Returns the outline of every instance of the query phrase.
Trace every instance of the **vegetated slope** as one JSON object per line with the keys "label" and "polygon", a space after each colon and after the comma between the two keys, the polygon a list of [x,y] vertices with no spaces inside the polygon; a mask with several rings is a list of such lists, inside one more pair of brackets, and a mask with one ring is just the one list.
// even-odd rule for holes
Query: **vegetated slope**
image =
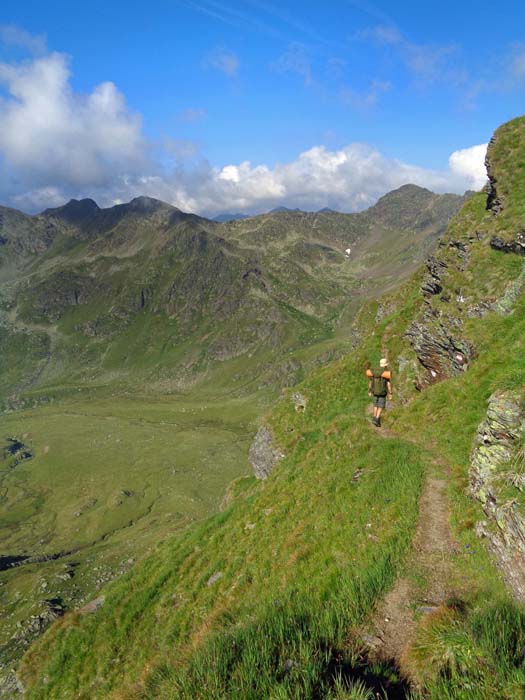
{"label": "vegetated slope", "polygon": [[[523,444],[525,303],[522,247],[525,138],[525,118],[500,127],[488,151],[491,192],[473,196],[451,223],[433,259],[402,289],[364,307],[354,325],[362,340],[353,354],[309,375],[297,389],[300,399],[289,391],[266,420],[283,457],[265,482],[241,481],[233,490],[234,502],[221,514],[159,546],[159,550],[107,589],[104,605],[91,615],[66,615],[26,655],[22,674],[30,698],[240,699],[369,697],[372,688],[392,698],[408,697],[408,677],[414,697],[480,700],[523,697],[525,613],[510,597],[502,579],[511,580],[513,558],[504,547],[513,547],[518,562],[520,542],[508,535],[523,526],[518,458]],[[420,616],[418,631],[399,659],[372,661],[360,637],[368,615],[399,574],[412,580],[413,610],[428,597],[434,573],[419,556],[406,559],[416,526],[422,482],[437,471],[448,483],[451,528],[457,545],[450,555],[446,595],[430,604],[434,611]],[[390,431],[379,439],[365,412],[364,363],[387,353],[394,369],[397,404],[384,420]],[[488,463],[490,499],[478,496],[479,449],[497,447]],[[494,397],[506,396],[512,414],[495,411]],[[508,511],[512,527],[502,539],[497,528]],[[493,562],[505,565],[498,575]],[[489,559],[486,542],[497,559]],[[479,428],[491,419],[493,428]],[[296,412],[294,402],[307,408]]]}
{"label": "vegetated slope", "polygon": [[[1,209],[0,282],[0,402],[6,410],[0,421],[0,512],[0,568],[1,596],[0,665],[7,669],[56,616],[82,605],[158,542],[194,520],[218,510],[228,482],[249,472],[247,452],[258,418],[280,387],[302,376],[308,367],[341,353],[355,341],[347,323],[364,299],[408,273],[463,201],[456,195],[439,196],[410,185],[383,198],[378,223],[372,214],[347,215],[286,212],[252,218],[234,226],[221,226],[148,198],[101,210],[93,200],[75,201],[32,218],[9,209]],[[400,206],[407,209],[404,229],[395,224]],[[380,270],[387,256],[389,270]],[[421,211],[429,214],[421,224]]]}
{"label": "vegetated slope", "polygon": [[[326,340],[328,351],[341,315],[351,306],[354,313],[363,295],[377,292],[379,275],[385,283],[405,274],[421,260],[421,250],[430,247],[464,200],[456,195],[437,195],[413,185],[384,197],[377,211],[359,214],[285,212],[220,224],[183,212],[157,200],[140,197],[127,204],[101,209],[91,200],[75,201],[32,218],[8,209],[1,209],[0,282],[0,342],[5,356],[14,359],[23,343],[27,348],[24,363],[9,362],[0,369],[0,393],[11,407],[52,396],[66,383],[94,385],[103,381],[133,387],[140,378],[158,391],[186,388],[220,370],[253,390],[258,384],[279,385],[287,375],[297,378],[301,349]],[[378,271],[385,262],[384,251],[388,251],[388,275]],[[404,207],[403,223],[396,223],[398,210]],[[349,258],[344,251],[355,244],[355,250]],[[288,353],[300,353],[292,363]]]}

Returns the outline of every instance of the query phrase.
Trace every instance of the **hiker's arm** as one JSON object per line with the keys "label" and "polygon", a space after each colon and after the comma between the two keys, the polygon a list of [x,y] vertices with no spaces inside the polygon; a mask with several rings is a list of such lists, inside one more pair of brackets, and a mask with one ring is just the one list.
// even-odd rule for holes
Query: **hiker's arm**
{"label": "hiker's arm", "polygon": [[368,381],[368,395],[371,396],[372,392],[372,382],[370,378]]}
{"label": "hiker's arm", "polygon": [[387,387],[388,395],[391,399],[392,395],[392,386],[390,381],[387,381]]}

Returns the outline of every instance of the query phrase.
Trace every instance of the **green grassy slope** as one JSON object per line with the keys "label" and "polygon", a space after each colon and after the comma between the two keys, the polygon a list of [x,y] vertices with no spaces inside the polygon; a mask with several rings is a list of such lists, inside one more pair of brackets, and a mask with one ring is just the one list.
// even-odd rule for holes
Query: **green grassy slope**
{"label": "green grassy slope", "polygon": [[[373,688],[392,698],[408,697],[408,690],[393,666],[368,663],[356,630],[400,572],[425,592],[427,571],[403,570],[417,518],[423,476],[437,470],[448,480],[452,529],[457,544],[450,556],[450,600],[422,623],[415,642],[402,661],[402,669],[415,683],[412,697],[465,700],[514,699],[523,698],[525,614],[511,599],[482,542],[475,535],[475,523],[483,517],[480,505],[467,497],[470,454],[478,425],[485,415],[487,398],[493,391],[510,386],[525,394],[523,258],[491,247],[502,214],[486,208],[486,194],[477,194],[451,223],[435,256],[443,263],[438,293],[422,295],[421,285],[427,286],[427,273],[422,269],[402,289],[364,307],[354,322],[354,334],[363,340],[352,354],[310,374],[297,388],[308,400],[305,412],[296,412],[288,393],[267,418],[275,438],[286,455],[266,482],[241,481],[234,490],[235,501],[222,513],[158,546],[158,550],[105,590],[105,603],[94,615],[67,614],[26,653],[22,674],[30,698],[221,699],[363,698]],[[525,119],[518,119],[498,131],[488,156],[505,192],[505,229],[509,240],[517,240],[524,227],[521,181],[525,151]],[[387,353],[394,369],[397,403],[385,421],[391,432],[378,439],[366,414],[364,365]]]}
{"label": "green grassy slope", "polygon": [[[379,294],[382,284],[392,284],[379,270],[367,277],[382,246],[388,246],[391,271],[406,274],[421,258],[420,245],[429,247],[461,201],[460,196],[439,196],[410,185],[382,199],[380,215],[274,214],[247,220],[242,227],[219,226],[144,197],[103,211],[88,199],[32,217],[0,208],[0,399],[5,412],[0,419],[0,605],[3,622],[0,638],[0,694],[3,674],[60,609],[74,610],[166,536],[218,509],[228,482],[249,472],[247,451],[259,417],[275,397],[277,388],[302,379],[312,368],[348,350],[355,340],[347,325],[366,296]],[[33,453],[33,459],[19,463],[4,452],[11,438],[22,441]],[[407,209],[402,231],[395,221],[401,206]],[[350,241],[355,248],[350,261],[342,254]],[[429,214],[422,224],[419,209]]]}
{"label": "green grassy slope", "polygon": [[[41,629],[32,630],[31,620],[45,613],[48,600],[57,600],[64,609],[74,609],[94,596],[102,585],[127,569],[160,541],[192,522],[218,510],[229,482],[248,473],[247,455],[251,434],[262,406],[255,400],[207,397],[117,396],[106,389],[83,396],[58,400],[49,405],[8,414],[1,420],[0,465],[0,568],[2,623],[0,634],[0,663],[7,669]],[[5,451],[11,436],[23,442],[34,456],[19,463]],[[8,565],[13,557],[20,561],[14,569]]]}

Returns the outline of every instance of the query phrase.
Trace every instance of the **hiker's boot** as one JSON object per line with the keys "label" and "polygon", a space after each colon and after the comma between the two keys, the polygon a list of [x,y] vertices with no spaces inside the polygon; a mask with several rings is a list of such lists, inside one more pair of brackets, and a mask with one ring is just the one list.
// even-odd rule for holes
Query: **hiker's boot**
{"label": "hiker's boot", "polygon": [[374,416],[372,419],[372,423],[377,427],[379,427],[379,420],[378,418]]}
{"label": "hiker's boot", "polygon": [[377,427],[381,427],[381,419],[378,417],[375,424]]}

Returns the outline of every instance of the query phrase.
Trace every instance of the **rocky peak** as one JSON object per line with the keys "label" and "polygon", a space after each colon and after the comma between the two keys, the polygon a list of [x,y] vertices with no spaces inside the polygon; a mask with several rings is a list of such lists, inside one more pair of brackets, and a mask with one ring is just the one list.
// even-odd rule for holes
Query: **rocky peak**
{"label": "rocky peak", "polygon": [[42,216],[56,218],[63,220],[69,223],[76,224],[84,223],[87,220],[92,218],[101,210],[93,199],[86,198],[81,200],[71,199],[68,203],[63,206],[55,208],[49,208],[42,212]]}
{"label": "rocky peak", "polygon": [[464,196],[449,194],[438,195],[425,188],[412,184],[406,184],[386,194],[363,214],[373,224],[378,222],[382,224],[396,229],[403,228],[412,228],[416,230],[423,230],[429,226],[432,221],[443,220],[449,221],[451,216],[457,212],[464,200]]}

